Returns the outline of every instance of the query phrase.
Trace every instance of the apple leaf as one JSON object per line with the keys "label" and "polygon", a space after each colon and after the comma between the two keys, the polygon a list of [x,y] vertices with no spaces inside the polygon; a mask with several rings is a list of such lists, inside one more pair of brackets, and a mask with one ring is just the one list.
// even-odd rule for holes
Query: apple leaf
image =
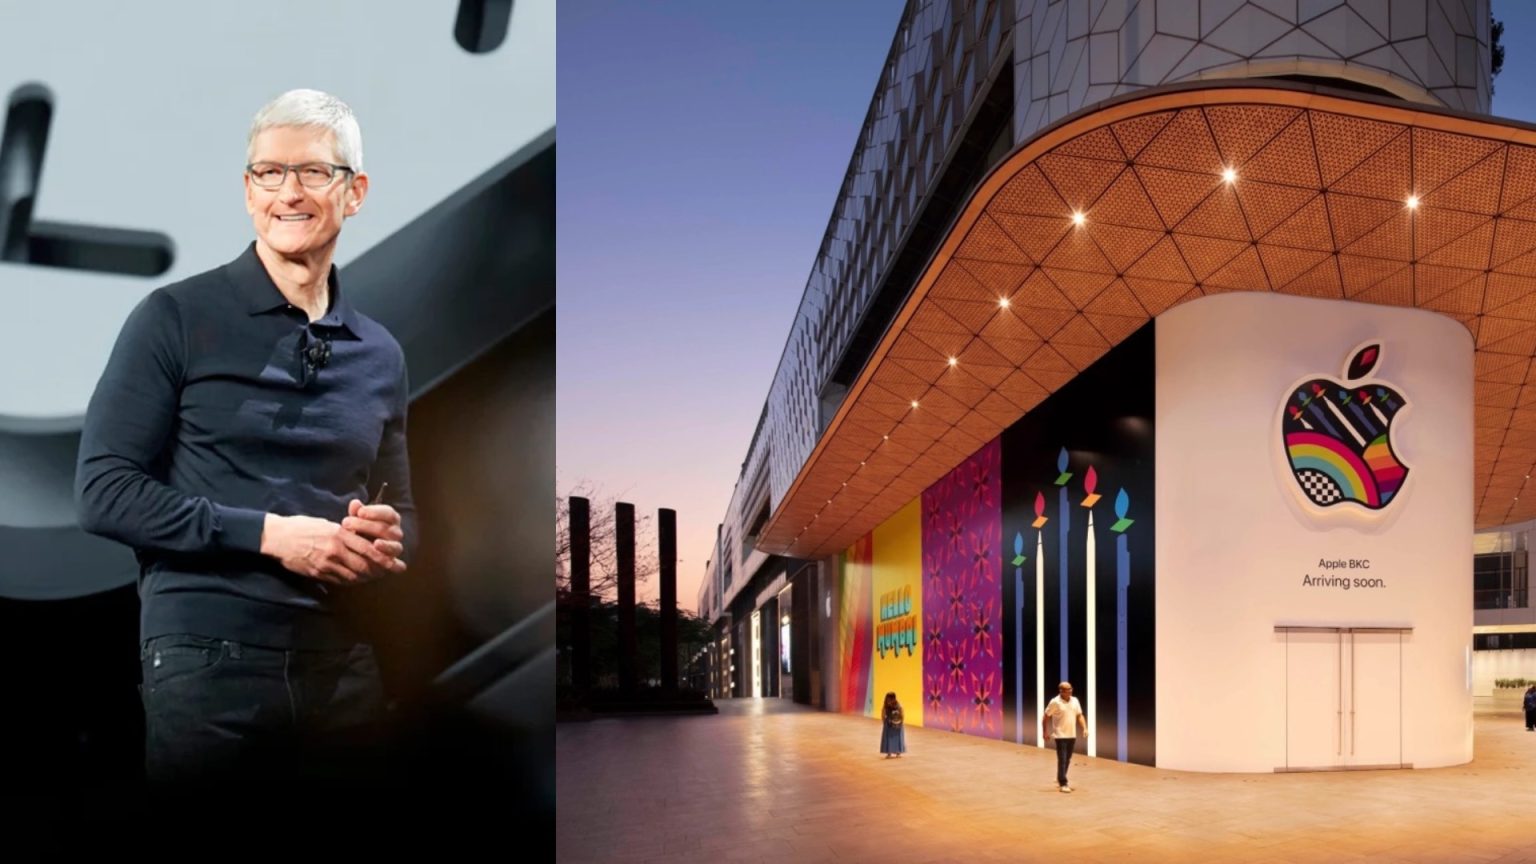
{"label": "apple leaf", "polygon": [[1362,348],[1352,359],[1348,367],[1347,376],[1348,380],[1356,380],[1367,376],[1375,367],[1380,357],[1380,345],[1372,343]]}

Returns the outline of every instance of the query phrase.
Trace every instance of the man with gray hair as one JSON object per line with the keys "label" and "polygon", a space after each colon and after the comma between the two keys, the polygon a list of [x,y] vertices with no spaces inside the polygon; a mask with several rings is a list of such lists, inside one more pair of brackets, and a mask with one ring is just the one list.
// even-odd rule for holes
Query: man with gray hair
{"label": "man with gray hair", "polygon": [[416,535],[406,444],[407,379],[403,350],[385,328],[352,308],[332,264],[343,221],[359,212],[369,189],[358,124],[343,101],[314,90],[293,90],[278,97],[258,113],[250,130],[243,188],[256,239],[235,261],[150,293],[131,313],[119,335],[84,419],[76,476],[77,513],[83,529],[134,547],[140,563],[142,695],[146,722],[146,769],[152,788],[165,791],[203,790],[230,778],[275,779],[303,767],[312,780],[349,779],[354,756],[370,753],[380,718],[383,692],[373,651],[345,612],[357,586],[405,570]]}
{"label": "man with gray hair", "polygon": [[1087,732],[1085,716],[1079,700],[1073,694],[1071,682],[1063,681],[1058,685],[1058,694],[1048,705],[1042,718],[1042,736],[1044,740],[1053,740],[1057,755],[1057,784],[1062,793],[1072,792],[1067,775],[1079,731],[1086,738]]}

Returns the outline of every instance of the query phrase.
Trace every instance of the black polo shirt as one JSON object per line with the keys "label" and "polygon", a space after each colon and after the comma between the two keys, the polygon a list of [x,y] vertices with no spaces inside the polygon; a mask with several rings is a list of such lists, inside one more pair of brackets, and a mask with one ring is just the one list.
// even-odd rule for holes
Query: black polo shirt
{"label": "black polo shirt", "polygon": [[265,514],[314,516],[340,522],[352,498],[370,501],[382,482],[389,482],[385,500],[401,513],[408,555],[416,537],[406,445],[407,377],[402,348],[382,326],[352,308],[331,269],[329,311],[315,322],[282,297],[251,244],[236,261],[150,293],[127,318],[86,412],[74,488],[81,527],[135,548],[140,562],[141,638],[184,633],[284,648],[335,647],[359,640],[338,614],[353,590],[302,577],[259,553]]}

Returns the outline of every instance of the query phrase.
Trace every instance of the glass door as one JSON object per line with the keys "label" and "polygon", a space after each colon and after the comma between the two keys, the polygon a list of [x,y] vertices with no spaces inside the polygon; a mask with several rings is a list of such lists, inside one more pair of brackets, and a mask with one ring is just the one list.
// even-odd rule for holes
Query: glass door
{"label": "glass door", "polygon": [[1402,755],[1402,641],[1411,629],[1366,627],[1276,627],[1283,633],[1286,675],[1286,744],[1283,771],[1395,768],[1409,767]]}
{"label": "glass door", "polygon": [[1285,631],[1286,673],[1286,743],[1284,769],[1289,770],[1317,770],[1338,767],[1344,763],[1344,726],[1341,708],[1343,700],[1342,642],[1344,634],[1336,628],[1324,629],[1313,630],[1294,629]]}
{"label": "glass door", "polygon": [[1399,631],[1373,631],[1357,629],[1349,633],[1348,734],[1347,764],[1356,768],[1403,768],[1402,743],[1402,673],[1401,662],[1403,634]]}

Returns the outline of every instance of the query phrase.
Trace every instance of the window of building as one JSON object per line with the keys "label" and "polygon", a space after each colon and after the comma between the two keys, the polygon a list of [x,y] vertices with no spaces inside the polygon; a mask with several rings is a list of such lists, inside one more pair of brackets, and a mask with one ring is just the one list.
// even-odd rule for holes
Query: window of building
{"label": "window of building", "polygon": [[[1474,609],[1529,608],[1527,549],[1522,548],[1474,554]],[[1519,533],[1520,547],[1524,546],[1524,535]]]}

